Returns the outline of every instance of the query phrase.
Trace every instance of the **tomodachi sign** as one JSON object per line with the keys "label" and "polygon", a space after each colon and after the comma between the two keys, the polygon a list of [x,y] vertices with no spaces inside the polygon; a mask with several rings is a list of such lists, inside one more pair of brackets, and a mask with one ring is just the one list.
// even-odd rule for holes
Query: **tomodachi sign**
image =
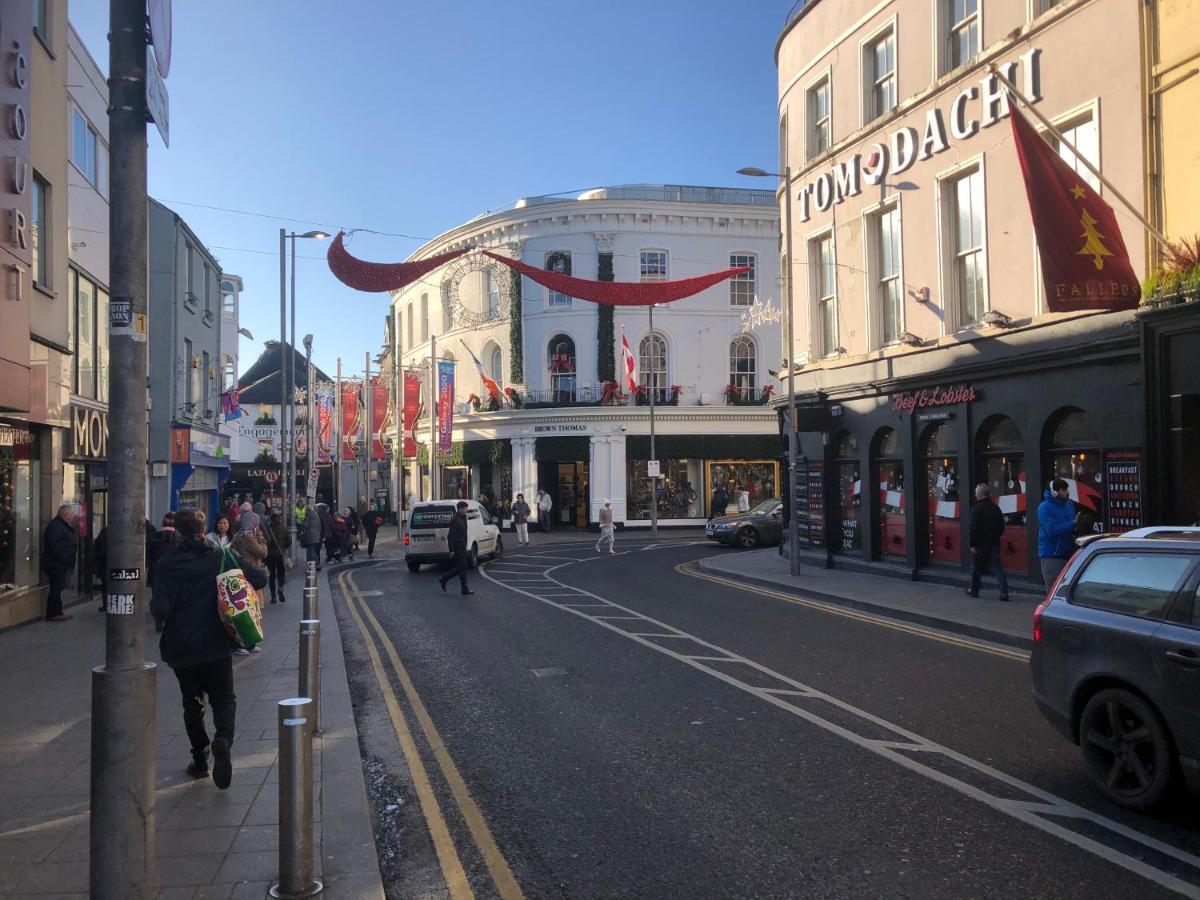
{"label": "tomodachi sign", "polygon": [[[923,128],[905,126],[892,131],[887,141],[874,142],[864,153],[857,153],[810,180],[796,194],[801,221],[809,221],[813,207],[821,213],[863,192],[863,184],[876,185],[911,168],[916,162],[926,160],[949,149],[952,141],[966,141],[1009,116],[1009,104],[1006,90],[995,74],[989,74],[978,81],[962,87],[946,107],[934,106],[927,111]],[[1014,62],[1005,63],[999,67],[1006,79],[1021,86],[1022,93],[1032,102],[1041,101],[1040,64],[1041,49],[1031,48]]]}

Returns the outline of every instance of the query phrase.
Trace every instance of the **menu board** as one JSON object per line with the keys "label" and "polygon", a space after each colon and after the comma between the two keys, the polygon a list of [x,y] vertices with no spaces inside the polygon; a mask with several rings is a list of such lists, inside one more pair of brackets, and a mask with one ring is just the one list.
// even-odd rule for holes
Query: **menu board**
{"label": "menu board", "polygon": [[807,469],[807,497],[808,539],[811,546],[825,546],[825,482],[823,461],[814,461],[810,460]]}
{"label": "menu board", "polygon": [[801,545],[810,542],[809,500],[808,489],[807,464],[803,461],[797,461],[795,478],[793,486],[793,519],[797,532],[797,540]]}
{"label": "menu board", "polygon": [[1108,515],[1107,530],[1112,533],[1123,533],[1142,527],[1143,523],[1141,477],[1142,461],[1139,449],[1106,452],[1105,460],[1108,503]]}

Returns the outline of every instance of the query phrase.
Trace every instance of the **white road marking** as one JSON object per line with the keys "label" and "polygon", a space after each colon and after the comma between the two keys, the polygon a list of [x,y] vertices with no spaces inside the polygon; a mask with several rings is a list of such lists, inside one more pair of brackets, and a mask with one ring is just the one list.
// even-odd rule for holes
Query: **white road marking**
{"label": "white road marking", "polygon": [[[567,560],[546,570],[545,581],[602,602],[593,604],[563,603],[504,583],[483,570],[483,576],[497,585],[592,622],[609,631],[701,671],[897,765],[970,797],[994,810],[1040,830],[1184,896],[1200,900],[1200,885],[1190,882],[1052,821],[1049,817],[1072,819],[1088,823],[1189,866],[1200,877],[1199,857],[1073,803],[876,716],[824,692],[668,624],[580,588],[575,588],[554,578],[549,573],[586,559]],[[781,696],[781,689],[758,687],[705,663],[738,662],[787,685],[804,701],[819,700],[906,739],[905,741],[871,739],[861,735]],[[679,637],[687,638],[724,656],[703,657],[686,655],[654,641],[622,629],[599,616],[583,611],[592,607],[613,608],[644,619]],[[914,752],[938,754],[1004,785],[1040,799],[1036,802],[1010,799],[993,794],[905,754]]]}

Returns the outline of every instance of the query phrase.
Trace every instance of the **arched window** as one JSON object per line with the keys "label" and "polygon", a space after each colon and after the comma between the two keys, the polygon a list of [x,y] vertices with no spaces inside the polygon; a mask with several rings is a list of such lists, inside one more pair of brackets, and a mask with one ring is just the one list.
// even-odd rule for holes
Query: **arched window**
{"label": "arched window", "polygon": [[899,432],[890,428],[884,428],[878,432],[873,443],[875,460],[875,482],[878,487],[880,502],[881,555],[885,558],[906,558],[906,507],[903,453]]}
{"label": "arched window", "polygon": [[[544,267],[547,271],[570,276],[572,272],[572,260],[570,252],[560,251],[547,254]],[[548,306],[571,306],[571,298],[567,295],[548,289],[547,294]]]}
{"label": "arched window", "polygon": [[756,394],[757,383],[756,378],[756,346],[754,340],[747,335],[740,335],[732,340],[729,347],[729,386],[736,388],[740,398],[744,401],[757,399]]}
{"label": "arched window", "polygon": [[1071,497],[1082,510],[1089,511],[1093,519],[1092,530],[1101,530],[1104,490],[1100,446],[1088,416],[1080,409],[1064,409],[1052,416],[1049,421],[1047,451],[1048,472],[1051,479],[1060,478],[1068,482]]}
{"label": "arched window", "polygon": [[1020,430],[1012,419],[1001,416],[986,421],[980,431],[976,446],[980,453],[980,471],[990,488],[992,498],[1003,513],[1006,527],[1001,542],[1001,557],[1004,570],[1016,573],[1026,572],[1028,565],[1028,549],[1026,523],[1026,479],[1024,461],[1024,440]]}
{"label": "arched window", "polygon": [[638,376],[640,385],[648,391],[653,390],[655,403],[664,403],[667,399],[667,349],[665,339],[657,332],[643,338],[639,346],[639,369]]}
{"label": "arched window", "polygon": [[501,349],[498,345],[493,345],[491,349],[487,363],[489,367],[491,377],[503,388],[503,357]]}
{"label": "arched window", "polygon": [[861,517],[862,505],[862,482],[860,474],[860,453],[857,438],[851,433],[846,432],[840,437],[835,446],[835,474],[839,491],[840,507],[839,539],[836,544],[840,552],[862,553]]}
{"label": "arched window", "polygon": [[552,337],[548,345],[548,358],[547,363],[551,378],[551,385],[555,402],[566,403],[575,401],[576,381],[576,355],[575,344],[572,338],[564,334],[559,334]]}
{"label": "arched window", "polygon": [[488,319],[494,319],[499,317],[501,301],[500,278],[507,277],[494,266],[490,266],[486,271],[486,306],[485,310]]}
{"label": "arched window", "polygon": [[926,433],[921,449],[926,481],[927,519],[930,561],[961,563],[959,465],[957,440],[952,426],[947,423],[933,425]]}

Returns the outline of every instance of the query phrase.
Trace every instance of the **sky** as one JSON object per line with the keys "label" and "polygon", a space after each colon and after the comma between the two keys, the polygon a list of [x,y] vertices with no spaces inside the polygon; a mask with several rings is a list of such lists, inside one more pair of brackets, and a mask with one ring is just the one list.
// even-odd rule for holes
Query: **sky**
{"label": "sky", "polygon": [[[792,0],[607,0],[602,4],[576,0],[442,0],[432,3],[409,0],[191,0],[174,3],[173,44],[169,77],[171,147],[165,149],[153,126],[149,127],[149,193],[181,214],[226,270],[245,279],[240,321],[257,339],[240,345],[240,365],[244,371],[279,332],[279,230],[368,228],[390,235],[357,234],[349,246],[353,255],[379,262],[401,261],[427,239],[518,198],[624,183],[665,183],[764,188],[775,184],[734,174],[743,165],[774,169],[777,153],[775,43]],[[340,356],[347,371],[361,369],[365,352],[377,353],[383,342],[388,295],[358,293],[336,282],[325,264],[325,241],[297,241],[297,336],[314,333],[314,362],[331,375]],[[107,1],[70,0],[70,20],[99,64],[107,72]]]}

